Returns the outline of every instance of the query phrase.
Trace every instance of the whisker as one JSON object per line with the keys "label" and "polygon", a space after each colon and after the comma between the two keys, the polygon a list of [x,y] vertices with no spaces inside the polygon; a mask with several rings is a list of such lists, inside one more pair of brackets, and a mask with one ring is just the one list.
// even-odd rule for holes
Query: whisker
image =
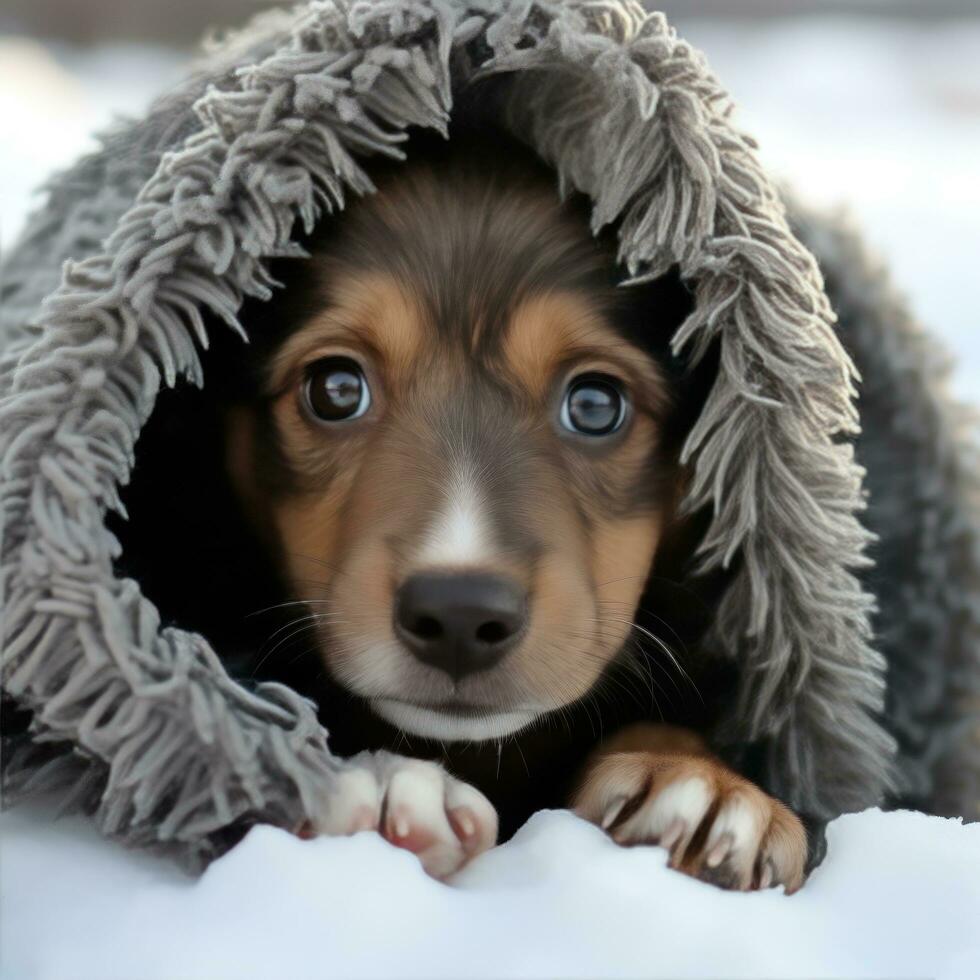
{"label": "whisker", "polygon": [[645,627],[641,626],[633,621],[619,620],[611,620],[631,627],[650,639],[658,648],[664,652],[679,672],[688,682],[703,704],[703,698],[697,686],[669,646],[664,640]]}
{"label": "whisker", "polygon": [[[258,652],[259,659],[252,671],[253,677],[276,651],[285,643],[294,637],[325,623],[338,622],[344,622],[337,619],[335,614],[314,613],[310,615],[292,620],[273,632],[267,639]],[[263,652],[265,648],[274,638],[285,630],[294,630],[279,641],[267,651]],[[293,628],[299,626],[299,629],[293,629]]]}
{"label": "whisker", "polygon": [[313,600],[300,599],[280,603],[259,609],[247,614],[244,618],[248,618],[283,608],[298,605],[305,605],[314,601],[327,601],[325,600]]}

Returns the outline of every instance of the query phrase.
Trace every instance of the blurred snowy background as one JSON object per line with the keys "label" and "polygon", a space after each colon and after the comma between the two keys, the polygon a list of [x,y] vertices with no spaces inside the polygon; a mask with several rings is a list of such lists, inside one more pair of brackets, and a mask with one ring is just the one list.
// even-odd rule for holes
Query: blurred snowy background
{"label": "blurred snowy background", "polygon": [[[940,333],[956,356],[955,390],[965,398],[980,402],[980,303],[974,298],[980,259],[980,0],[668,0],[661,4],[683,35],[702,50],[739,104],[741,124],[758,138],[769,169],[792,183],[803,198],[822,207],[848,209],[888,264],[923,322]],[[195,40],[207,27],[231,25],[268,4],[259,0],[216,0],[163,4],[149,0],[2,0],[0,7],[0,117],[5,123],[4,147],[0,152],[0,249],[12,244],[35,200],[30,193],[49,174],[92,145],[90,136],[115,114],[135,112],[180,73]]]}

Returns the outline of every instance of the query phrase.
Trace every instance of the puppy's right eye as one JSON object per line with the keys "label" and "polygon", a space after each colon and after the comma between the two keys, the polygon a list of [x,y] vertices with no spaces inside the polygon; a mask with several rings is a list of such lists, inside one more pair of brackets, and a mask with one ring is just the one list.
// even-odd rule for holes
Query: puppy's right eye
{"label": "puppy's right eye", "polygon": [[577,434],[592,437],[600,437],[612,434],[621,428],[627,416],[627,401],[620,384],[615,378],[602,374],[586,374],[574,379],[566,390],[561,410],[560,420],[564,428]]}
{"label": "puppy's right eye", "polygon": [[370,390],[363,369],[350,357],[334,356],[317,361],[307,369],[304,393],[308,409],[317,419],[328,422],[340,422],[353,420],[365,415],[371,403]]}

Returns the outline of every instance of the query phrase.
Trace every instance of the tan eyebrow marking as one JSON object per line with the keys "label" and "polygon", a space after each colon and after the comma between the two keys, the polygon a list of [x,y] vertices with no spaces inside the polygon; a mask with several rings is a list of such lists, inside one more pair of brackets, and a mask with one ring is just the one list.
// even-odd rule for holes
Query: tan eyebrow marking
{"label": "tan eyebrow marking", "polygon": [[557,291],[531,297],[520,304],[511,317],[502,346],[508,368],[522,385],[535,397],[544,398],[557,372],[577,361],[600,362],[620,371],[634,383],[644,400],[644,407],[654,412],[666,407],[667,386],[659,366],[641,350],[618,335],[603,315],[584,294]]}
{"label": "tan eyebrow marking", "polygon": [[300,329],[289,338],[271,360],[267,378],[266,391],[276,394],[290,385],[297,370],[319,353],[329,354],[331,348],[340,347],[372,354],[377,357],[389,383],[407,373],[424,340],[424,325],[415,302],[393,277],[380,273],[363,274],[337,267],[331,270],[330,301]]}

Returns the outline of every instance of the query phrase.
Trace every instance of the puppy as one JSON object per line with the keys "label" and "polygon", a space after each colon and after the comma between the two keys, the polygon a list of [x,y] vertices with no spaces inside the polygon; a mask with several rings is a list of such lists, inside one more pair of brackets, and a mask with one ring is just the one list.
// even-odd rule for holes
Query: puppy
{"label": "puppy", "polygon": [[339,834],[375,828],[393,843],[414,851],[434,876],[449,875],[541,807],[569,805],[623,844],[660,844],[680,871],[735,889],[801,885],[808,845],[797,816],[713,756],[678,703],[705,701],[694,675],[698,658],[640,624],[642,614],[662,623],[671,603],[644,610],[659,561],[669,551],[686,558],[677,506],[684,480],[678,463],[680,395],[666,354],[641,338],[670,337],[678,310],[654,290],[621,289],[612,245],[591,235],[583,207],[560,202],[552,175],[524,150],[471,136],[375,171],[378,192],[355,202],[308,246],[311,254],[262,316],[255,395],[228,410],[226,438],[230,478],[282,581],[295,615],[262,654],[274,663],[299,640],[303,656],[324,668],[316,685],[334,750],[350,757],[329,811],[303,832]]}

